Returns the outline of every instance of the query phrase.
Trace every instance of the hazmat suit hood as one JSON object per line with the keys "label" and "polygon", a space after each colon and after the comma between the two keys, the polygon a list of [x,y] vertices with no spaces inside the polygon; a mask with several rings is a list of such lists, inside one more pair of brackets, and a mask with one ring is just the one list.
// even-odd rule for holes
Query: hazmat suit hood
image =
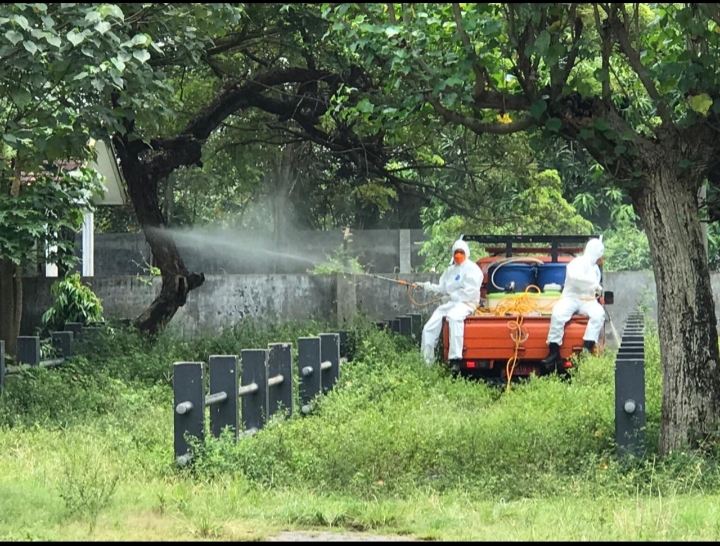
{"label": "hazmat suit hood", "polygon": [[604,255],[604,245],[601,239],[594,238],[589,240],[586,245],[584,253],[584,256],[588,258],[593,264]]}
{"label": "hazmat suit hood", "polygon": [[[470,260],[470,249],[467,243],[463,239],[459,239],[452,245],[452,252],[453,256],[456,250],[460,250],[464,251],[467,260]],[[453,264],[454,262],[454,257],[451,258],[450,263]]]}

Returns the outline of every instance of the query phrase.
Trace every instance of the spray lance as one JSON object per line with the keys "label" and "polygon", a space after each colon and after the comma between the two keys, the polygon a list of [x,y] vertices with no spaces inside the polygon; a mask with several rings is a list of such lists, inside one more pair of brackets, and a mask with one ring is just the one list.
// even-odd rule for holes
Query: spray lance
{"label": "spray lance", "polygon": [[396,279],[380,276],[381,275],[372,274],[371,276],[378,279],[390,282],[401,285],[407,287],[407,294],[409,299],[411,303],[419,307],[425,307],[438,302],[442,300],[442,298],[435,299],[430,301],[426,303],[420,303],[414,300],[411,294],[412,289],[417,288],[417,283],[410,283],[406,281],[400,279]]}
{"label": "spray lance", "polygon": [[374,274],[372,274],[372,277],[382,280],[383,280],[410,287],[415,288],[417,285],[414,283],[409,283],[406,281],[398,279],[394,279]]}

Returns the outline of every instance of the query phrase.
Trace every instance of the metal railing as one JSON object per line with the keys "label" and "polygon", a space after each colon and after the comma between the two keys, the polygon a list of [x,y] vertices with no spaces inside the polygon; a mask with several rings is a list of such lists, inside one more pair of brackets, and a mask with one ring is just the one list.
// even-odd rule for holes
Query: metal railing
{"label": "metal railing", "polygon": [[74,354],[75,342],[83,340],[87,335],[99,330],[102,326],[84,326],[80,323],[65,323],[64,330],[52,332],[51,337],[52,346],[56,349],[60,356],[52,359],[42,359],[41,342],[39,336],[19,336],[17,340],[15,361],[16,365],[6,365],[5,350],[5,341],[0,339],[0,395],[4,389],[6,377],[20,374],[24,370],[36,367],[52,368],[61,365]]}
{"label": "metal railing", "polygon": [[644,447],[646,418],[645,383],[644,316],[637,311],[628,316],[616,358],[615,367],[615,427],[616,453],[619,458],[629,455],[638,457],[642,456]]}
{"label": "metal railing", "polygon": [[[210,407],[210,427],[213,437],[219,437],[224,429],[229,428],[237,441],[240,435],[252,435],[261,430],[273,415],[285,410],[288,418],[294,417],[293,364],[292,343],[273,343],[266,349],[254,349],[242,350],[240,360],[237,355],[209,356],[209,394],[205,395],[204,366],[203,362],[178,362],[174,364],[173,388],[174,392],[174,448],[176,463],[182,467],[192,461],[191,438],[203,442],[205,435],[205,408]],[[298,367],[300,412],[304,415],[311,413],[313,402],[317,396],[329,392],[338,380],[341,366],[347,362],[347,332],[341,332],[298,338]],[[243,367],[238,383],[238,364],[239,359]]]}

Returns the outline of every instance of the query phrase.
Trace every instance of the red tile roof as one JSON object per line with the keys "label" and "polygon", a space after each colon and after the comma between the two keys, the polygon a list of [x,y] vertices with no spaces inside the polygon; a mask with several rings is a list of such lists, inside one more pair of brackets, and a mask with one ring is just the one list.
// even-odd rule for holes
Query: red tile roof
{"label": "red tile roof", "polygon": [[[43,169],[37,172],[21,172],[20,178],[22,183],[29,183],[34,182],[38,174],[43,171],[49,172],[55,175],[58,171],[66,173],[70,172],[82,166],[84,162],[77,160],[71,159],[69,160],[56,160],[52,168],[48,169]],[[44,161],[44,165],[48,165],[48,161]]]}

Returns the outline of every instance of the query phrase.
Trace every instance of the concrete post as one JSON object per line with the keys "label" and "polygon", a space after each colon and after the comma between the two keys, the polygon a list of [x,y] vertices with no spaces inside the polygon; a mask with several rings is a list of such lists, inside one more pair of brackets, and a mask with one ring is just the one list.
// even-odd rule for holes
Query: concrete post
{"label": "concrete post", "polygon": [[186,435],[193,436],[202,442],[204,438],[205,402],[203,375],[203,364],[199,362],[176,362],[173,367],[174,410],[174,450],[176,458],[180,458],[189,454],[190,448]]}
{"label": "concrete post", "polygon": [[356,290],[357,280],[355,275],[343,274],[336,274],[336,314],[338,326],[349,326],[353,324],[354,319],[357,314],[357,294]]}
{"label": "concrete post", "polygon": [[210,383],[210,395],[225,391],[226,397],[224,402],[210,405],[210,423],[213,436],[219,438],[224,428],[230,427],[235,438],[237,441],[239,430],[238,372],[238,358],[234,355],[211,355],[209,359]]}
{"label": "concrete post", "polygon": [[267,368],[269,350],[243,349],[241,353],[242,367],[241,382],[243,388],[254,383],[256,387],[253,392],[242,396],[242,421],[245,427],[244,431],[259,430],[263,428],[267,420],[267,409],[268,391],[267,378],[268,372]]}
{"label": "concrete post", "polygon": [[73,337],[74,335],[72,331],[57,331],[51,333],[53,346],[60,349],[62,358],[70,358],[73,354]]}
{"label": "concrete post", "polygon": [[31,365],[32,366],[38,366],[40,362],[40,341],[38,336],[19,336],[17,339],[17,352],[16,359],[18,363]]}
{"label": "concrete post", "polygon": [[321,382],[322,392],[325,394],[334,388],[334,384],[339,380],[340,352],[340,343],[339,334],[335,333],[327,333],[318,335],[321,341],[321,369],[324,362],[329,362],[330,366],[327,369],[321,370]]}
{"label": "concrete post", "polygon": [[300,384],[299,382],[301,410],[303,414],[309,413],[311,401],[321,392],[321,341],[319,337],[303,337],[298,339],[298,346],[299,356],[298,365],[300,372]]}
{"label": "concrete post", "polygon": [[412,273],[412,257],[411,234],[410,229],[401,229],[399,232],[399,263],[400,273]]}
{"label": "concrete post", "polygon": [[[279,411],[286,411],[288,419],[292,417],[294,410],[292,352],[292,344],[288,343],[273,343],[268,345],[268,402],[267,412],[269,418]],[[272,385],[270,381],[282,375],[282,382],[278,384]]]}

